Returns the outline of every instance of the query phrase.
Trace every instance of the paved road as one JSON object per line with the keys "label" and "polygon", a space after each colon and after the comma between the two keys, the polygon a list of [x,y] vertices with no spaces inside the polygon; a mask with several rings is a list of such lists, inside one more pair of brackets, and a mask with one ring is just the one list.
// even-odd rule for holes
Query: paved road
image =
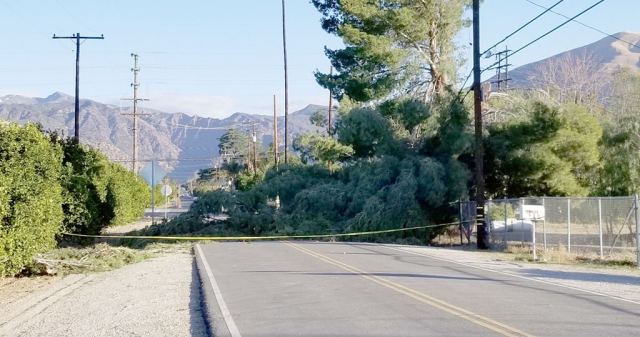
{"label": "paved road", "polygon": [[[254,336],[635,336],[640,335],[640,305],[604,296],[457,264],[379,245],[353,243],[273,242],[239,243],[227,242],[197,246],[209,268],[200,268],[209,310],[217,335]],[[211,296],[213,287],[222,299]]]}
{"label": "paved road", "polygon": [[[168,204],[169,207],[159,206],[155,206],[155,212],[152,212],[152,208],[145,208],[145,217],[150,217],[154,215],[157,221],[161,220],[166,214],[167,218],[172,218],[180,215],[187,212],[190,206],[193,202],[193,197],[185,196],[180,197],[181,203],[181,208],[175,207],[174,208],[173,204]],[[160,198],[164,198],[162,195]]]}

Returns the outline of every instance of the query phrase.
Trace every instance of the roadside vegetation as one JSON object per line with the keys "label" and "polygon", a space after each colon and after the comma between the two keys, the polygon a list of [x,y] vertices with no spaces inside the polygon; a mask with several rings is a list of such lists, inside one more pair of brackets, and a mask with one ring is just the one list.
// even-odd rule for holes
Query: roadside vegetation
{"label": "roadside vegetation", "polygon": [[[263,149],[256,143],[257,158],[253,158],[248,137],[231,128],[219,140],[220,165],[200,171],[191,191],[199,198],[186,214],[132,234],[164,236],[182,235],[245,236],[337,234],[436,225],[456,221],[458,213],[456,202],[469,200],[476,188],[474,178],[474,129],[471,99],[466,88],[458,88],[463,52],[455,42],[458,32],[470,23],[463,18],[471,0],[446,1],[432,7],[417,1],[396,1],[375,3],[368,0],[312,0],[322,17],[322,28],[343,40],[344,48],[325,51],[336,73],[315,73],[318,84],[330,91],[339,104],[331,125],[323,111],[312,114],[310,121],[320,130],[294,136],[288,162],[274,154],[277,143]],[[482,138],[485,151],[486,198],[541,196],[615,196],[640,194],[640,71],[622,68],[609,74],[598,74],[596,86],[589,57],[565,60],[567,65],[583,64],[571,73],[550,72],[559,65],[549,65],[532,75],[534,87],[487,95],[484,102],[485,128]],[[69,238],[60,233],[97,234],[106,226],[117,226],[139,218],[150,201],[151,188],[120,165],[111,163],[100,153],[54,133],[45,135],[36,125],[1,124],[0,135],[0,276],[15,275],[34,263],[34,256],[52,251],[61,239],[87,245],[92,241]],[[109,266],[118,265],[108,259],[131,261],[142,258],[122,248],[93,247],[83,251],[59,251],[39,258],[43,261],[56,260],[56,267],[41,263],[39,268],[74,269],[94,257]],[[444,226],[340,239],[415,244],[428,244],[448,228]],[[123,244],[135,247],[146,246],[151,241],[128,239]]]}
{"label": "roadside vegetation", "polygon": [[67,233],[96,235],[105,227],[125,224],[139,218],[150,201],[150,189],[142,179],[136,179],[135,175],[119,164],[109,162],[100,152],[55,133],[43,132],[38,125],[30,124],[22,126],[11,123],[0,124],[0,276],[10,276],[18,274],[33,264],[35,255],[50,252],[62,241],[86,245],[94,241],[61,235]]}
{"label": "roadside vegetation", "polygon": [[33,259],[33,263],[28,266],[22,273],[26,275],[64,275],[76,273],[101,272],[107,271],[119,268],[132,263],[137,263],[156,255],[149,250],[137,250],[125,247],[115,247],[105,243],[101,243],[87,247],[70,247],[55,249],[45,253],[39,253]]}
{"label": "roadside vegetation", "polygon": [[[220,140],[220,155],[225,161],[220,167],[202,170],[194,185],[194,192],[200,197],[188,214],[138,233],[150,235],[280,235],[333,234],[390,229],[446,223],[458,218],[455,202],[469,200],[474,190],[474,130],[471,98],[466,89],[457,88],[461,60],[453,38],[467,23],[462,16],[470,1],[450,1],[438,8],[427,8],[416,2],[397,1],[393,7],[373,4],[365,0],[355,1],[313,0],[313,4],[323,16],[322,28],[344,40],[345,48],[325,51],[337,73],[315,73],[317,82],[330,91],[339,103],[333,125],[329,125],[325,111],[314,113],[310,120],[320,131],[296,135],[292,143],[295,154],[285,166],[282,155],[277,170],[272,147],[258,150],[255,167],[246,136],[231,128]],[[486,198],[511,198],[533,196],[620,196],[640,193],[640,100],[640,72],[622,67],[610,73],[593,72],[599,65],[587,55],[575,55],[538,68],[531,75],[532,88],[522,88],[487,96],[484,101],[485,129],[482,139],[485,151]],[[366,241],[429,244],[448,228],[435,228],[353,238]],[[552,68],[573,69],[568,73],[552,72]],[[217,214],[228,215],[226,219],[213,220]]]}

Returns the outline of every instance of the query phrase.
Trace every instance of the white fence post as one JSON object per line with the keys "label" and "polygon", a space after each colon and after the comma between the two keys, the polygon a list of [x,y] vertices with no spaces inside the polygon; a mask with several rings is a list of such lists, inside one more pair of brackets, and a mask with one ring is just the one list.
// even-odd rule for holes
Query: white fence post
{"label": "white fence post", "polygon": [[535,233],[536,231],[536,224],[535,226],[536,220],[531,220],[532,226],[532,238],[533,256],[533,260],[535,261],[537,260],[536,243]]}
{"label": "white fence post", "polygon": [[[525,236],[524,231],[524,216],[525,215],[521,214],[519,216],[521,223],[520,221],[522,236],[522,247],[524,247]],[[521,205],[524,205],[524,199],[522,198],[520,198],[520,201]],[[522,210],[522,207],[521,208]]]}
{"label": "white fence post", "polygon": [[459,207],[458,211],[459,219],[459,223],[460,241],[460,245],[463,246],[463,232],[464,230],[462,212],[462,202],[463,201],[459,200]]}
{"label": "white fence post", "polygon": [[547,248],[547,244],[546,229],[546,214],[548,214],[546,210],[545,202],[545,198],[543,196],[542,201],[542,206],[544,207],[545,215],[542,220],[543,220],[543,239],[544,249],[546,252]]}
{"label": "white fence post", "polygon": [[636,235],[636,249],[637,261],[636,265],[640,267],[640,230],[639,232],[640,227],[639,223],[638,202],[638,195],[635,195],[634,198],[635,203],[634,207],[635,211],[635,215]]}
{"label": "white fence post", "polygon": [[567,236],[568,239],[567,244],[567,249],[570,254],[571,250],[571,200],[569,197],[567,200]]}
{"label": "white fence post", "polygon": [[505,246],[506,249],[507,247],[507,222],[508,218],[507,213],[507,199],[505,195],[504,200],[504,228],[503,239]]}
{"label": "white fence post", "polygon": [[604,258],[603,253],[603,239],[602,220],[602,208],[601,199],[599,196],[598,201],[598,207],[599,227],[599,236],[600,254],[600,258],[603,259]]}

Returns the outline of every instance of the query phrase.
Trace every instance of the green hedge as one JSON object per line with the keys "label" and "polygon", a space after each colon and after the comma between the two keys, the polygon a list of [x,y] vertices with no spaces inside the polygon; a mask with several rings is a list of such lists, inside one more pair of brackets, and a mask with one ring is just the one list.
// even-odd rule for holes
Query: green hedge
{"label": "green hedge", "polygon": [[[53,133],[51,137],[52,143],[60,145],[64,151],[63,165],[64,169],[60,179],[62,184],[64,201],[63,208],[65,214],[64,223],[65,230],[72,233],[90,235],[99,234],[103,228],[110,226],[124,225],[141,217],[144,213],[144,209],[150,202],[151,188],[139,177],[119,164],[110,162],[102,153],[85,145],[79,144],[73,139],[64,139]],[[79,239],[79,243],[89,243],[93,240]]]}
{"label": "green hedge", "polygon": [[62,169],[62,149],[48,140],[36,125],[28,124],[23,127],[13,124],[1,124],[0,129],[0,276],[13,275],[20,272],[30,262],[34,254],[50,250],[56,247],[56,235],[60,231],[64,216],[62,208],[62,189],[59,180]]}
{"label": "green hedge", "polygon": [[[0,277],[14,275],[20,272],[32,262],[33,255],[55,249],[58,239],[71,240],[68,236],[59,236],[61,232],[95,235],[108,226],[122,225],[142,217],[146,206],[150,204],[151,189],[142,179],[119,164],[112,163],[100,152],[54,133],[48,137],[43,134],[38,125],[28,124],[22,127],[12,123],[0,124]],[[92,239],[73,240],[84,244],[93,243]]]}

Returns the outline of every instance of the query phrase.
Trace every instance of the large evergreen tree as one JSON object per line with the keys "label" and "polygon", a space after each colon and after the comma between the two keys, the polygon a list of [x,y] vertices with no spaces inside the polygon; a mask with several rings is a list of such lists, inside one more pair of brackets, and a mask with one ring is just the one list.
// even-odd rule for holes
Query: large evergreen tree
{"label": "large evergreen tree", "polygon": [[391,1],[351,0],[312,0],[313,5],[323,14],[322,24],[323,30],[342,38],[346,48],[337,50],[326,49],[326,54],[339,74],[333,75],[316,72],[316,77],[319,84],[332,91],[337,98],[341,100],[345,94],[355,101],[366,102],[409,92],[427,101],[445,93],[446,86],[455,82],[456,70],[457,66],[455,36],[469,21],[461,19],[465,9],[470,5],[471,0],[395,0]]}

